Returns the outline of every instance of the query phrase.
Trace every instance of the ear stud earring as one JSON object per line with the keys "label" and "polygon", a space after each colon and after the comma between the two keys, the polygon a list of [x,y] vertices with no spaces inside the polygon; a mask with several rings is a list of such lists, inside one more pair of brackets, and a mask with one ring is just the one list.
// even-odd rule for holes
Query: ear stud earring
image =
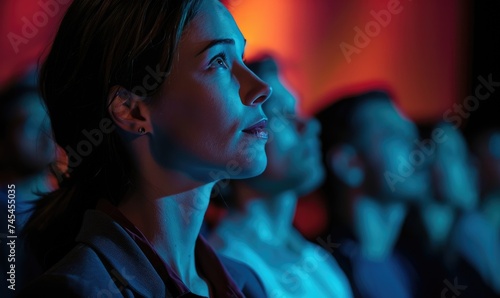
{"label": "ear stud earring", "polygon": [[140,127],[138,130],[139,133],[141,134],[145,134],[146,131],[144,127]]}

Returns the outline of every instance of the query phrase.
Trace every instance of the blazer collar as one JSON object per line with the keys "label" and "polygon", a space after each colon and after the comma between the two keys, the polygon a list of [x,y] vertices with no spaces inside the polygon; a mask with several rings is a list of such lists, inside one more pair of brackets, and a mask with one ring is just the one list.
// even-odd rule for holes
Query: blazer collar
{"label": "blazer collar", "polygon": [[120,283],[131,288],[143,296],[148,297],[166,297],[166,289],[163,281],[139,247],[123,228],[103,212],[96,210],[88,210],[85,214],[81,230],[75,241],[86,244],[109,263],[114,268],[111,272],[117,279]]}

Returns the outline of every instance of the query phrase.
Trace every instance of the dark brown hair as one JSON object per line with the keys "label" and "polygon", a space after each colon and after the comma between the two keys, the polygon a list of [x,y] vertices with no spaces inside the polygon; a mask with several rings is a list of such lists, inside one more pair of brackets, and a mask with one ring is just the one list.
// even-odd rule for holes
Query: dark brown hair
{"label": "dark brown hair", "polygon": [[41,70],[40,79],[41,92],[49,113],[56,142],[68,152],[69,158],[68,175],[61,181],[59,189],[46,195],[36,203],[34,212],[25,229],[29,245],[44,268],[50,267],[74,246],[74,239],[80,227],[85,209],[94,208],[98,199],[105,198],[117,205],[129,189],[135,171],[131,159],[111,121],[108,111],[108,95],[112,86],[121,86],[138,95],[150,97],[157,93],[166,76],[156,78],[156,84],[146,84],[144,80],[154,72],[169,73],[181,35],[189,22],[197,13],[201,0],[75,0],[69,8],[60,26],[49,54]]}

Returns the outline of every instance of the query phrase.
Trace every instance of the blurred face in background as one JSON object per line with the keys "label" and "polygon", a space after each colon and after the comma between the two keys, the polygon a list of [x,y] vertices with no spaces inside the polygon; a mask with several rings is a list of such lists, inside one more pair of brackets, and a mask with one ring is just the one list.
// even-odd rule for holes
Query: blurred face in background
{"label": "blurred face in background", "polygon": [[296,100],[294,96],[282,83],[277,73],[272,70],[265,73],[257,73],[262,79],[272,87],[273,91],[269,101],[263,104],[263,109],[268,118],[269,141],[266,145],[266,151],[268,158],[268,164],[263,174],[251,180],[251,184],[268,192],[280,192],[288,190],[293,190],[300,194],[304,194],[317,188],[324,178],[324,169],[322,163],[319,139],[320,125],[316,119],[304,119],[298,116],[296,110]]}
{"label": "blurred face in background", "polygon": [[422,221],[425,227],[425,232],[431,248],[443,248],[449,238],[458,213],[458,212],[469,211],[473,210],[476,206],[478,201],[478,195],[476,171],[472,165],[467,147],[464,138],[460,132],[451,125],[442,124],[434,128],[443,130],[443,142],[436,143],[431,169],[431,183],[432,187],[429,191],[429,195],[421,202],[420,209],[420,213]]}
{"label": "blurred face in background", "polygon": [[34,91],[29,89],[25,90],[20,89],[18,95],[15,99],[11,99],[3,111],[2,122],[5,123],[2,129],[4,132],[0,142],[0,162],[4,179],[13,180],[24,178],[38,173],[45,169],[55,159],[55,144],[52,137],[49,118],[38,94]]}
{"label": "blurred face in background", "polygon": [[445,141],[437,144],[434,163],[432,167],[432,179],[435,199],[442,204],[446,204],[461,210],[471,210],[476,207],[478,200],[478,195],[476,171],[472,165],[467,146],[464,138],[459,131],[450,125],[442,125],[438,127],[444,131]]}
{"label": "blurred face in background", "polygon": [[424,170],[425,162],[417,163],[412,161],[412,152],[417,149],[418,133],[416,126],[401,114],[389,100],[373,100],[364,103],[356,109],[352,121],[352,125],[357,134],[354,138],[359,154],[364,166],[364,189],[367,194],[387,200],[411,200],[420,199],[423,195],[427,186],[428,173]]}

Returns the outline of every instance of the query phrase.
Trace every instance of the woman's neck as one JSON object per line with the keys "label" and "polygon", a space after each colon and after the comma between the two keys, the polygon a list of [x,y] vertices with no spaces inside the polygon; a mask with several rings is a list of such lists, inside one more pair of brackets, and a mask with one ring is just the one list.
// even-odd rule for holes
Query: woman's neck
{"label": "woman's neck", "polygon": [[407,210],[405,204],[400,202],[386,203],[382,203],[376,199],[363,196],[361,196],[355,199],[354,212],[354,230],[357,238],[361,246],[361,251],[365,257],[374,260],[382,260],[391,255],[401,229]]}
{"label": "woman's neck", "polygon": [[208,288],[206,284],[198,273],[195,261],[195,247],[210,197],[210,193],[214,183],[209,183],[183,192],[166,195],[164,191],[160,196],[159,188],[143,187],[143,191],[135,191],[120,204],[118,208],[146,237],[160,256],[177,274],[187,287],[197,294],[208,295]]}

